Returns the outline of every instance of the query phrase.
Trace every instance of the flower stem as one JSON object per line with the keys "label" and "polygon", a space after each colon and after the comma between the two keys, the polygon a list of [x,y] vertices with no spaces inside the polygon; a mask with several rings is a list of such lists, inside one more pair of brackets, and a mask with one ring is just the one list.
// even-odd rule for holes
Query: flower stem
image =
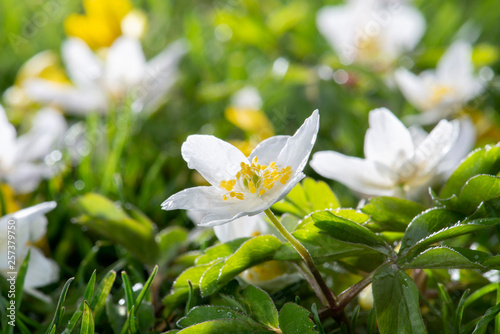
{"label": "flower stem", "polygon": [[373,279],[374,272],[372,272],[357,283],[349,288],[343,292],[338,296],[337,304],[339,308],[343,308],[355,297],[365,288],[371,283],[372,283]]}
{"label": "flower stem", "polygon": [[318,270],[311,256],[307,250],[281,223],[278,219],[272,212],[269,208],[264,211],[273,224],[278,230],[290,243],[297,251],[303,259],[314,278],[322,292],[328,303],[328,306],[333,310],[338,310],[337,302],[336,301],[336,297],[333,292],[329,289]]}

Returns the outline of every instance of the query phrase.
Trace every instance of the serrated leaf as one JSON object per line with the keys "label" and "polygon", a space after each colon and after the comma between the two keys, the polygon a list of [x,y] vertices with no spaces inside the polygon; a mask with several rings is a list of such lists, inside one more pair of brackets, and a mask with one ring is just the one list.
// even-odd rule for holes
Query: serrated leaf
{"label": "serrated leaf", "polygon": [[214,261],[212,264],[203,274],[200,281],[200,288],[202,296],[207,296],[212,294],[218,291],[223,286],[219,286],[218,281],[221,270],[225,263],[223,259],[219,259],[221,260]]}
{"label": "serrated leaf", "polygon": [[191,326],[182,330],[177,333],[182,334],[220,334],[224,333],[241,334],[252,334],[256,332],[265,330],[265,328],[257,324],[248,322],[244,320],[238,319],[220,319],[218,320],[206,321],[202,323]]}
{"label": "serrated leaf", "polygon": [[453,226],[447,227],[435,232],[419,241],[407,251],[407,256],[402,259],[410,258],[415,255],[418,251],[423,249],[430,245],[441,241],[459,236],[466,234],[471,233],[490,228],[496,225],[500,224],[500,218],[491,218],[489,219],[481,219],[470,221],[466,220],[463,222],[459,222]]}
{"label": "serrated leaf", "polygon": [[391,197],[375,197],[370,199],[370,202],[361,209],[361,211],[371,216],[371,218],[380,224],[383,231],[397,231],[401,232],[405,231],[408,225],[416,215],[417,215],[426,209],[423,206],[414,202],[408,200]]}
{"label": "serrated leaf", "polygon": [[405,268],[445,269],[485,269],[485,267],[479,263],[489,257],[489,255],[485,253],[468,249],[463,249],[441,246],[431,248],[424,251],[418,255],[409,263],[403,266]]}
{"label": "serrated leaf", "polygon": [[497,175],[500,170],[500,145],[498,144],[494,146],[488,146],[476,150],[468,156],[466,160],[458,167],[443,187],[440,193],[440,198],[449,198],[454,194],[458,196],[465,183],[472,177],[476,175],[483,174]]}
{"label": "serrated leaf", "polygon": [[320,211],[312,214],[312,218],[315,225],[330,237],[350,244],[361,245],[372,249],[387,255],[390,254],[390,248],[383,239],[368,229],[362,226],[357,223],[342,217],[336,215],[329,211]]}
{"label": "serrated leaf", "polygon": [[244,315],[229,308],[220,306],[198,306],[191,309],[188,314],[177,322],[177,326],[184,328],[198,324],[207,321],[222,319],[240,319],[248,321],[250,319]]}
{"label": "serrated leaf", "polygon": [[304,189],[301,184],[297,184],[288,194],[284,199],[274,204],[272,208],[275,210],[285,213],[289,213],[301,218],[305,216],[309,213],[309,205]]}
{"label": "serrated leaf", "polygon": [[465,218],[463,215],[440,208],[434,208],[425,211],[415,217],[409,225],[401,242],[401,247],[398,255],[403,256],[407,254],[410,248],[423,239],[434,233],[443,229],[454,225]]}
{"label": "serrated leaf", "polygon": [[315,326],[313,322],[310,318],[309,311],[296,304],[292,303],[286,303],[280,311],[279,316],[279,322],[280,328],[283,334],[315,334],[319,333],[315,330]]}
{"label": "serrated leaf", "polygon": [[270,296],[266,292],[259,288],[252,285],[250,285],[241,291],[242,300],[246,305],[250,315],[257,321],[262,324],[268,327],[275,328],[279,328],[278,312],[274,303]]}
{"label": "serrated leaf", "polygon": [[426,333],[425,327],[420,313],[418,289],[412,279],[404,272],[392,264],[387,264],[378,268],[375,272],[372,285],[375,309],[380,332],[386,334],[393,334],[410,333],[415,334]]}
{"label": "serrated leaf", "polygon": [[336,209],[340,207],[340,203],[336,196],[330,188],[325,182],[321,181],[316,181],[311,178],[305,178],[302,183],[306,197],[310,205],[310,212],[326,209]]}
{"label": "serrated leaf", "polygon": [[500,178],[495,176],[487,175],[478,175],[468,180],[463,187],[459,197],[460,212],[471,213],[476,210],[481,202],[500,197]]}
{"label": "serrated leaf", "polygon": [[197,258],[195,262],[198,265],[206,264],[218,259],[225,258],[233,254],[240,246],[251,238],[237,238],[239,239],[232,240],[228,242],[220,244],[207,248],[204,253]]}
{"label": "serrated leaf", "polygon": [[[311,222],[292,233],[296,239],[300,241],[314,259],[320,262],[335,259],[354,256],[373,251],[364,247],[346,243],[332,238],[326,235],[312,222]],[[282,261],[285,260],[301,260],[302,258],[290,243],[286,243],[279,247],[273,259]]]}
{"label": "serrated leaf", "polygon": [[94,318],[91,310],[87,302],[85,300],[84,305],[84,311],[83,313],[81,326],[80,333],[83,334],[93,334],[95,329],[94,322]]}

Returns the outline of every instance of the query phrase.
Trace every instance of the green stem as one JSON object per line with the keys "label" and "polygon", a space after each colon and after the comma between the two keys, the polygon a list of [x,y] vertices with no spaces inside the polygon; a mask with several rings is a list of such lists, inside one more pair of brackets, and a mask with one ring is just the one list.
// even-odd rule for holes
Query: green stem
{"label": "green stem", "polygon": [[0,182],[0,209],[1,209],[0,213],[0,217],[2,217],[6,215],[7,213],[6,203],[1,186],[3,185]]}
{"label": "green stem", "polygon": [[337,306],[336,297],[326,284],[318,270],[311,256],[307,250],[281,223],[278,219],[272,212],[270,209],[266,209],[265,212],[268,217],[281,234],[289,241],[291,245],[295,248],[306,264],[326,299],[331,310],[338,310]]}

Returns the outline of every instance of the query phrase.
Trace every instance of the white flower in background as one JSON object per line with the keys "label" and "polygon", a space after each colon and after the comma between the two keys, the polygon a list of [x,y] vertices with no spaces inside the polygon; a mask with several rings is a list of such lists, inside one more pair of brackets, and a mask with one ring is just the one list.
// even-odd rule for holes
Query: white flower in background
{"label": "white flower in background", "polygon": [[[46,202],[35,206],[18,211],[0,218],[0,271],[4,276],[9,277],[7,273],[18,270],[30,250],[30,256],[27,273],[25,279],[24,288],[29,290],[44,286],[57,281],[59,274],[59,267],[53,260],[46,258],[42,251],[33,244],[39,241],[45,236],[47,228],[47,219],[44,215],[56,207],[56,202]],[[15,226],[15,255],[16,257],[15,262],[16,270],[11,270],[8,255],[8,232],[11,225]],[[15,221],[15,224],[9,224],[9,221]]]}
{"label": "white flower in background", "polygon": [[461,123],[457,120],[450,122],[443,120],[428,134],[423,130],[418,128],[407,129],[388,109],[380,108],[371,111],[369,115],[370,128],[366,131],[364,149],[365,159],[351,157],[332,151],[324,151],[315,153],[310,164],[317,173],[325,177],[341,182],[353,190],[365,196],[386,196],[413,197],[417,195],[439,176],[450,173],[457,166],[459,162],[471,149],[475,139],[475,133],[470,120],[464,119]]}
{"label": "white flower in background", "polygon": [[182,146],[182,154],[189,168],[197,170],[211,185],[186,189],[173,195],[162,204],[162,208],[166,210],[184,209],[202,212],[204,216],[199,225],[208,226],[220,225],[234,220],[239,217],[255,215],[265,210],[284,197],[305,175],[301,172],[305,166],[316,139],[319,125],[319,114],[317,109],[304,123],[293,136],[275,136],[265,140],[258,145],[248,157],[232,145],[213,136],[203,135],[190,135]]}
{"label": "white flower in background", "polygon": [[61,151],[56,151],[62,147],[63,138],[67,128],[66,122],[63,116],[57,112],[48,108],[40,110],[33,120],[30,131],[16,138],[16,131],[14,127],[7,119],[4,109],[0,106],[0,179],[6,182],[19,194],[29,193],[37,188],[42,179],[53,177],[57,170],[55,165],[61,158]]}
{"label": "white flower in background", "polygon": [[175,82],[178,76],[178,63],[186,51],[186,45],[181,41],[175,42],[149,61],[146,61],[139,39],[122,36],[116,39],[106,52],[103,59],[93,52],[85,42],[77,38],[70,38],[63,43],[62,54],[69,76],[73,84],[62,83],[41,79],[31,79],[24,84],[27,94],[34,100],[42,103],[54,105],[74,114],[85,114],[95,110],[104,113],[117,102],[122,102],[127,98],[131,98],[133,111],[138,112],[144,110],[153,111],[162,103],[166,93]]}
{"label": "white flower in background", "polygon": [[379,70],[384,70],[404,53],[413,49],[419,42],[425,31],[425,20],[423,16],[417,9],[403,1],[357,0],[350,0],[345,5],[328,6],[321,9],[317,15],[317,26],[320,32],[331,46],[338,54],[343,64],[359,63],[371,66]]}
{"label": "white flower in background", "polygon": [[443,118],[444,118],[457,111],[468,101],[480,94],[485,89],[480,79],[474,75],[474,66],[472,62],[472,50],[470,44],[462,41],[457,41],[446,52],[439,61],[435,71],[431,70],[424,71],[418,76],[403,68],[399,69],[395,72],[395,79],[401,91],[408,101],[415,107],[424,113],[417,116],[413,120],[425,124],[434,123]]}

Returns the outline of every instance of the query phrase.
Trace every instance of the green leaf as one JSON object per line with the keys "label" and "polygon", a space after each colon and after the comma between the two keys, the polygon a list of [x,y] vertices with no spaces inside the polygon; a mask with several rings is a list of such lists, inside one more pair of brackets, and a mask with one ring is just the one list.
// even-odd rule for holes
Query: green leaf
{"label": "green leaf", "polygon": [[57,327],[59,323],[61,314],[61,309],[62,311],[63,306],[62,306],[66,298],[67,293],[70,285],[74,278],[69,278],[66,282],[62,290],[56,307],[54,316],[50,324],[47,329],[46,333],[49,333],[55,325]]}
{"label": "green leaf", "polygon": [[462,296],[458,304],[455,315],[455,327],[456,333],[460,333],[461,325],[465,306],[465,302],[470,293],[470,289],[466,289]]}
{"label": "green leaf", "polygon": [[252,285],[249,285],[248,287],[241,291],[242,298],[242,302],[246,304],[248,310],[252,317],[260,323],[268,327],[275,328],[279,328],[278,312],[274,303],[270,296],[266,292],[259,288]]}
{"label": "green leaf", "polygon": [[296,304],[292,303],[286,303],[280,311],[279,316],[279,326],[283,334],[315,334],[319,333],[315,330],[315,326],[313,322],[310,318],[310,314],[307,310]]}
{"label": "green leaf", "polygon": [[443,246],[439,246],[428,249],[419,254],[409,263],[403,266],[406,268],[445,269],[485,269],[485,267],[479,263],[490,256],[486,253],[463,248],[462,249]]}
{"label": "green leaf", "polygon": [[240,319],[248,321],[249,319],[244,315],[229,308],[220,306],[198,306],[191,309],[188,314],[177,322],[177,326],[184,328],[188,327],[207,321],[222,319]]}
{"label": "green leaf", "polygon": [[89,193],[79,197],[75,201],[75,206],[82,214],[77,220],[77,222],[90,228],[109,240],[121,245],[142,261],[149,264],[154,264],[158,254],[158,246],[155,239],[154,230],[154,226],[145,224],[133,219],[126,214],[124,210],[116,206],[112,201],[101,195],[93,193]]}
{"label": "green leaf", "polygon": [[463,215],[440,208],[434,208],[423,212],[414,218],[408,227],[401,242],[401,247],[399,251],[399,257],[403,256],[407,254],[410,248],[423,239],[436,232],[452,226],[465,218]]}
{"label": "green leaf", "polygon": [[265,328],[257,324],[249,322],[244,320],[238,319],[220,319],[218,320],[206,321],[184,329],[178,332],[180,334],[220,334],[224,333],[239,334],[252,334],[261,331],[265,330]]}
{"label": "green leaf", "polygon": [[465,302],[464,307],[468,307],[468,306],[481,298],[485,295],[492,292],[496,292],[496,291],[498,287],[498,283],[491,283],[477,290],[468,297]]}
{"label": "green leaf", "polygon": [[500,218],[491,218],[487,219],[479,219],[471,221],[465,220],[464,222],[460,222],[450,227],[445,227],[438,231],[436,231],[432,234],[415,243],[416,244],[406,251],[407,255],[408,256],[401,258],[405,260],[412,257],[419,251],[428,246],[441,241],[459,236],[466,234],[471,233],[490,228],[500,223]]}
{"label": "green leaf", "polygon": [[96,278],[96,271],[95,269],[87,285],[82,302],[80,303],[79,307],[72,316],[66,328],[63,332],[63,334],[67,334],[72,332],[75,327],[80,319],[84,311],[84,307],[86,303],[86,301],[91,300],[92,300],[95,284]]}
{"label": "green leaf", "polygon": [[484,174],[497,175],[500,170],[500,144],[493,146],[487,146],[483,148],[475,150],[473,153],[469,154],[468,158],[458,167],[443,187],[440,193],[440,198],[448,198],[454,195],[458,196],[462,188],[467,181],[475,175]]}
{"label": "green leaf", "polygon": [[116,278],[116,272],[112,270],[106,274],[106,275],[101,281],[98,287],[90,305],[92,310],[93,310],[96,318],[98,318],[98,316],[105,303],[108,296],[109,295],[113,285]]}
{"label": "green leaf", "polygon": [[486,328],[487,330],[488,323],[495,319],[495,318],[500,311],[500,304],[498,304],[488,309],[484,315],[479,321],[476,326],[472,334],[482,334],[486,333]]}
{"label": "green leaf", "polygon": [[380,332],[386,334],[392,334],[411,333],[413,334],[426,333],[425,327],[420,313],[418,289],[412,279],[403,271],[393,264],[387,264],[378,268],[375,273],[372,285],[375,308]]}
{"label": "green leaf", "polygon": [[156,234],[155,238],[159,247],[159,263],[167,263],[171,261],[174,257],[178,255],[179,249],[183,246],[187,239],[188,235],[188,230],[184,228],[177,226],[168,227]]}
{"label": "green leaf", "polygon": [[[311,222],[304,225],[299,229],[292,233],[296,239],[300,241],[314,259],[320,262],[335,259],[354,256],[373,251],[364,247],[346,243],[332,238],[323,233],[313,222]],[[289,243],[285,243],[279,248],[274,257],[275,260],[283,261],[284,260],[300,260],[302,259],[293,246]]]}
{"label": "green leaf", "polygon": [[371,216],[371,218],[380,224],[381,231],[395,231],[404,232],[409,224],[415,216],[426,209],[421,205],[411,201],[392,197],[375,197],[370,199],[370,202],[361,209],[361,211]]}
{"label": "green leaf", "polygon": [[357,223],[348,219],[338,216],[329,211],[321,211],[311,214],[315,225],[330,237],[350,244],[361,245],[372,249],[384,254],[389,255],[391,251],[390,248],[383,239],[365,227],[360,225]]}
{"label": "green leaf", "polygon": [[206,249],[203,255],[202,255],[197,258],[195,263],[198,265],[206,264],[218,259],[225,258],[233,254],[240,246],[251,238],[237,238],[239,239],[232,240],[228,242],[216,245]]}
{"label": "green leaf", "polygon": [[321,181],[316,181],[311,178],[306,178],[301,183],[294,187],[286,197],[281,201],[273,205],[273,209],[281,212],[290,213],[301,218],[312,212],[325,209],[335,209],[340,207],[340,204],[336,196],[325,182]]}
{"label": "green leaf", "polygon": [[302,181],[302,185],[306,196],[310,206],[310,212],[326,209],[336,209],[340,207],[340,203],[336,196],[330,188],[325,182],[321,181],[316,181],[311,178],[306,178]]}
{"label": "green leaf", "polygon": [[15,283],[16,292],[15,297],[15,303],[16,311],[18,311],[21,305],[25,279],[26,278],[26,274],[28,270],[29,261],[31,256],[31,250],[28,250],[28,252],[21,265],[18,271]]}
{"label": "green leaf", "polygon": [[255,265],[272,259],[276,251],[281,245],[281,241],[272,235],[262,235],[250,239],[241,245],[239,249],[225,261],[215,263],[202,277],[201,286],[202,295],[205,296],[215,293],[237,275],[243,271]]}
{"label": "green leaf", "polygon": [[87,302],[85,300],[84,305],[84,310],[82,318],[82,322],[80,332],[82,334],[93,334],[94,332],[94,318],[91,310]]}
{"label": "green leaf", "polygon": [[123,289],[124,289],[126,304],[128,312],[129,311],[131,310],[135,302],[135,299],[133,293],[132,286],[130,282],[130,280],[126,272],[122,270],[121,275],[123,283]]}
{"label": "green leaf", "polygon": [[463,187],[459,197],[459,203],[461,212],[467,213],[471,213],[476,210],[481,202],[500,197],[500,178],[495,176],[487,175],[478,175],[468,180]]}
{"label": "green leaf", "polygon": [[151,286],[158,271],[158,266],[156,265],[150,275],[148,279],[141,290],[134,304],[137,313],[143,301]]}

